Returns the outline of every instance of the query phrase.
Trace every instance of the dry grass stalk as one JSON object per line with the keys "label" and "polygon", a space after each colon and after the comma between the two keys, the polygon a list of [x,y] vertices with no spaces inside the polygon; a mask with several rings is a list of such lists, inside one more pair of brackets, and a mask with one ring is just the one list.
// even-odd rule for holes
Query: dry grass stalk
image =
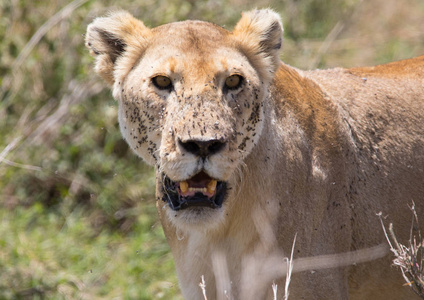
{"label": "dry grass stalk", "polygon": [[418,228],[419,223],[415,207],[415,203],[413,203],[412,207],[410,207],[413,214],[409,242],[408,246],[399,243],[394,232],[393,225],[391,222],[389,226],[389,234],[388,234],[384,225],[381,211],[378,215],[391,250],[395,256],[393,263],[394,265],[399,267],[406,282],[405,285],[410,286],[414,293],[424,299],[424,270],[423,266],[424,258],[423,254],[424,252],[424,241],[422,238],[420,230],[418,230],[418,245],[417,242],[417,237],[413,234],[414,228]]}
{"label": "dry grass stalk", "polygon": [[[285,293],[283,299],[284,300],[288,300],[289,294],[289,287],[291,279],[291,277],[293,269],[293,257],[294,249],[296,241],[297,233],[294,238],[291,253],[290,259],[287,257],[284,258],[284,262],[286,263],[286,274],[285,289]],[[278,288],[277,284],[273,283],[272,285],[273,293],[273,300],[277,300],[277,292]]]}
{"label": "dry grass stalk", "polygon": [[287,269],[285,285],[285,294],[283,298],[283,300],[288,300],[289,292],[289,287],[291,279],[291,277],[293,269],[293,257],[294,249],[296,241],[297,234],[296,234],[293,241],[292,249],[290,259],[286,258],[285,258]]}
{"label": "dry grass stalk", "polygon": [[201,283],[199,283],[200,288],[202,289],[202,293],[203,293],[204,300],[207,300],[206,291],[206,286],[203,274],[201,277],[202,282],[201,280]]}
{"label": "dry grass stalk", "polygon": [[47,33],[51,29],[63,20],[67,18],[79,7],[87,2],[89,0],[74,0],[58,12],[44,23],[35,33],[19,54],[15,61],[12,63],[11,69],[10,76],[6,76],[3,81],[0,87],[0,99],[3,99],[6,94],[6,91],[12,86],[12,95],[8,97],[12,97],[18,92],[20,85],[22,81],[22,72],[21,67],[28,57],[31,52],[40,41]]}
{"label": "dry grass stalk", "polygon": [[276,285],[274,281],[272,285],[273,293],[273,300],[277,300],[277,292],[278,288],[277,283]]}

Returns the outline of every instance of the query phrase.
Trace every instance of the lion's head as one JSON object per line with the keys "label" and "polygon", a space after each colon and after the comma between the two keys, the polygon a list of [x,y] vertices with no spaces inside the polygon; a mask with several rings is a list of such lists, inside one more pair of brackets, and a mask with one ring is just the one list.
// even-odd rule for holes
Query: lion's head
{"label": "lion's head", "polygon": [[160,189],[168,206],[168,216],[177,224],[203,222],[212,217],[216,220],[225,213],[226,199],[235,183],[236,171],[242,167],[244,159],[249,155],[261,136],[264,117],[264,103],[268,93],[268,87],[279,64],[279,52],[282,42],[282,27],[279,15],[269,10],[245,12],[232,32],[207,22],[188,21],[169,24],[150,29],[126,12],[115,12],[104,18],[97,18],[87,29],[86,44],[97,59],[95,69],[113,88],[113,95],[119,103],[119,121],[122,133],[131,148],[148,163],[157,167]]}

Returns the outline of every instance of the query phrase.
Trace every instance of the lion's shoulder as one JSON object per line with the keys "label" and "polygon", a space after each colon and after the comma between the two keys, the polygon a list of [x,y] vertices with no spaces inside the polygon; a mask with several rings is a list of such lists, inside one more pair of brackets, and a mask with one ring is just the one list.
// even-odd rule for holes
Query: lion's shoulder
{"label": "lion's shoulder", "polygon": [[412,78],[423,80],[424,78],[424,55],[418,57],[402,60],[380,65],[368,67],[361,67],[353,68],[346,70],[351,74],[363,77],[371,76],[385,78],[403,78],[401,77]]}
{"label": "lion's shoulder", "polygon": [[419,105],[423,109],[424,103],[421,99],[424,94],[424,56],[373,66],[349,68],[349,69],[340,68],[324,70],[318,70],[302,72],[302,76],[316,83],[322,91],[331,97],[333,101],[340,104],[350,110],[354,106],[360,106],[362,110],[368,107],[375,107],[377,110],[383,106],[390,106],[397,103],[403,106],[410,104],[413,106]]}

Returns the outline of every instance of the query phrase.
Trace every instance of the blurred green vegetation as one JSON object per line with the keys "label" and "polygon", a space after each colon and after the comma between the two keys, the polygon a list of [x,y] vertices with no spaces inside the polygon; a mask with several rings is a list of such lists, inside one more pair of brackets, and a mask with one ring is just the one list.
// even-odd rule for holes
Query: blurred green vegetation
{"label": "blurred green vegetation", "polygon": [[424,54],[424,34],[422,30],[424,7],[420,0],[410,0],[407,6],[396,0],[289,0],[285,1],[243,0],[172,0],[119,1],[59,0],[48,1],[2,0],[0,4],[0,277],[0,299],[180,299],[178,286],[171,255],[156,215],[154,199],[154,172],[130,151],[121,137],[117,121],[117,106],[106,86],[92,71],[93,61],[84,47],[85,28],[94,18],[114,9],[126,9],[150,26],[186,19],[200,19],[214,22],[231,29],[240,17],[240,12],[257,7],[272,7],[283,15],[286,39],[282,56],[284,61],[301,68],[372,64]]}

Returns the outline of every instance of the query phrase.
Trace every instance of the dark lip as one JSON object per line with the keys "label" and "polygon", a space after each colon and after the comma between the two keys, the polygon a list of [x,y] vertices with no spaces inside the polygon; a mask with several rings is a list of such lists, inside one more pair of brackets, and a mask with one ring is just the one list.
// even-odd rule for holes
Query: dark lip
{"label": "dark lip", "polygon": [[198,192],[193,196],[189,196],[185,197],[180,195],[177,190],[177,183],[171,180],[170,178],[163,174],[162,179],[162,187],[163,195],[162,200],[168,203],[171,209],[175,211],[186,209],[192,207],[204,207],[208,208],[217,209],[221,207],[226,197],[227,193],[227,183],[223,181],[217,181],[216,192],[214,196],[210,198],[202,193]]}

